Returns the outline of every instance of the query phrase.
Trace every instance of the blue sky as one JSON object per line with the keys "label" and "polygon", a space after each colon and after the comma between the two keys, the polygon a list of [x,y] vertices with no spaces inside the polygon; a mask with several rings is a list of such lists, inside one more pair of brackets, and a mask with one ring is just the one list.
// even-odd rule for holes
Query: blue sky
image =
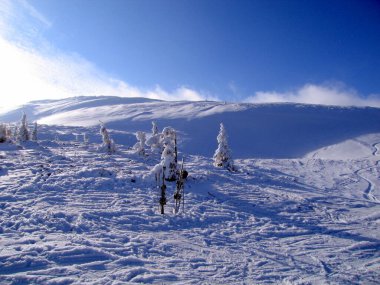
{"label": "blue sky", "polygon": [[[87,0],[0,0],[1,36],[7,50],[14,49],[14,58],[24,58],[28,63],[26,81],[31,83],[28,98],[59,97],[78,95],[104,95],[141,96],[171,100],[180,99],[198,100],[205,99],[258,102],[287,101],[349,105],[380,105],[380,2],[375,0],[337,1],[287,1],[283,0],[273,1],[173,0],[169,1]],[[23,88],[12,92],[10,85],[8,93],[16,92],[14,98],[24,96]],[[7,56],[10,65],[12,56]],[[23,64],[17,61],[16,66]]]}

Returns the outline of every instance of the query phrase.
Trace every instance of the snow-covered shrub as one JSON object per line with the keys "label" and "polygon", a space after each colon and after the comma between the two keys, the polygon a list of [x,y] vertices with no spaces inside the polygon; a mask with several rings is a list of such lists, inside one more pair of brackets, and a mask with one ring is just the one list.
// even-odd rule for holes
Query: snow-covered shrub
{"label": "snow-covered shrub", "polygon": [[18,131],[17,140],[21,142],[27,141],[30,139],[29,130],[28,130],[26,114],[24,112],[23,115],[21,119],[20,125],[18,129]]}
{"label": "snow-covered shrub", "polygon": [[37,128],[38,128],[37,122],[34,123],[34,128],[31,135],[31,140],[33,141],[37,141],[37,134],[38,132]]}
{"label": "snow-covered shrub", "polygon": [[0,143],[3,143],[7,141],[8,139],[8,133],[7,126],[4,124],[0,124]]}
{"label": "snow-covered shrub", "polygon": [[137,154],[144,155],[145,153],[145,148],[144,148],[146,140],[146,136],[145,132],[139,131],[136,133],[136,137],[138,141],[133,147]]}
{"label": "snow-covered shrub", "polygon": [[227,134],[224,126],[222,122],[220,125],[220,129],[219,133],[217,137],[218,146],[213,157],[214,159],[214,166],[226,168],[230,170],[234,170],[234,168],[233,161],[231,156],[231,152],[229,148],[227,138]]}
{"label": "snow-covered shrub", "polygon": [[101,149],[102,149],[110,154],[116,152],[116,149],[114,141],[111,139],[109,134],[108,131],[103,123],[102,122],[100,129],[100,134],[102,135],[102,139],[103,143],[102,142]]}

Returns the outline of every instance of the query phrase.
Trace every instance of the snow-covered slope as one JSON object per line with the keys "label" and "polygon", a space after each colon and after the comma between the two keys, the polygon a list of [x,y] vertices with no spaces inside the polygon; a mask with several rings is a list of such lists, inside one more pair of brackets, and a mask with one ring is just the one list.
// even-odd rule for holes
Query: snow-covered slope
{"label": "snow-covered slope", "polygon": [[185,153],[212,156],[216,146],[216,139],[220,122],[224,123],[228,132],[233,155],[239,158],[290,158],[301,157],[314,150],[368,134],[380,132],[380,108],[332,107],[295,104],[237,104],[218,102],[166,102],[137,98],[99,97],[76,97],[62,100],[33,102],[13,111],[0,116],[0,121],[18,121],[22,110],[27,111],[30,121],[37,120],[41,124],[90,127],[99,125],[99,120],[106,123],[108,127],[115,132],[115,142],[121,144],[130,145],[135,142],[133,133],[139,130],[149,132],[151,128],[151,121],[156,120],[160,128],[167,126],[172,126],[180,131],[181,147]]}
{"label": "snow-covered slope", "polygon": [[[283,104],[252,105],[211,102],[166,102],[108,97],[85,97],[54,101],[34,102],[24,107],[29,116],[50,125],[40,125],[39,141],[19,144],[0,143],[0,284],[246,284],[377,284],[380,279],[380,111],[373,108],[346,108]],[[189,175],[185,183],[185,209],[177,214],[173,214],[175,182],[167,182],[167,202],[165,216],[158,211],[160,190],[149,171],[160,161],[160,156],[147,150],[147,156],[139,156],[129,148],[136,141],[133,134],[137,130],[150,131],[152,118],[156,120],[160,128],[171,124],[181,132],[179,149]],[[236,173],[213,167],[211,156],[215,148],[219,122],[224,122],[230,136],[229,140],[235,159]],[[99,119],[107,123],[119,150],[111,156],[100,151]],[[1,116],[0,121],[20,119],[21,109]],[[91,140],[87,144],[74,135],[86,133]]]}
{"label": "snow-covered slope", "polygon": [[[20,146],[0,144],[0,284],[256,284],[377,284],[379,279],[380,253],[379,225],[380,213],[379,153],[377,144],[362,158],[354,160],[336,160],[311,158],[297,159],[247,159],[234,161],[240,170],[235,173],[213,167],[210,158],[183,154],[190,175],[185,184],[185,212],[174,216],[172,212],[175,184],[168,182],[166,215],[162,216],[158,209],[159,192],[153,180],[144,177],[158,160],[157,155],[141,158],[120,145],[117,155],[100,154],[96,144],[85,144],[73,141],[42,141],[37,144],[30,143]],[[39,130],[43,133],[55,130],[47,126]],[[380,142],[379,133],[374,139]]]}

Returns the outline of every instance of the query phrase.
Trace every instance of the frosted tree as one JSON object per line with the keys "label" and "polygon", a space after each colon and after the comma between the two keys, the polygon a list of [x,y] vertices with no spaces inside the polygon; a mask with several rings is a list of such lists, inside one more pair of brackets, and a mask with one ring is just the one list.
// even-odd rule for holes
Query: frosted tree
{"label": "frosted tree", "polygon": [[217,137],[218,146],[213,157],[214,159],[214,166],[227,168],[229,170],[233,171],[234,169],[233,161],[232,159],[230,150],[228,145],[227,136],[226,130],[222,122],[220,125],[220,129],[219,133]]}
{"label": "frosted tree", "polygon": [[87,144],[89,143],[89,139],[87,135],[87,133],[83,133],[83,141],[86,145]]}
{"label": "frosted tree", "polygon": [[176,180],[177,172],[177,165],[175,149],[176,147],[175,143],[176,139],[176,133],[174,129],[170,127],[165,127],[160,135],[159,133],[155,136],[160,138],[157,145],[164,149],[161,154],[161,162],[152,169],[156,176],[161,170],[161,172],[165,169],[164,175],[166,180],[171,181]]}
{"label": "frosted tree", "polygon": [[4,124],[0,124],[0,143],[3,143],[7,141],[9,137],[8,136],[8,130],[6,125]]}
{"label": "frosted tree", "polygon": [[162,142],[162,134],[158,133],[154,135],[153,135],[146,140],[146,145],[150,147],[152,151],[152,152],[156,152],[161,153],[163,147]]}
{"label": "frosted tree", "polygon": [[175,142],[176,133],[174,129],[171,127],[165,127],[162,132],[162,144],[164,147],[169,144],[174,148]]}
{"label": "frosted tree", "polygon": [[162,153],[161,158],[162,159],[161,164],[165,171],[164,175],[166,180],[171,181],[176,181],[177,165],[175,161],[175,155],[174,150],[171,144],[167,144],[164,149]]}
{"label": "frosted tree", "polygon": [[12,131],[12,130],[9,125],[7,126],[6,127],[6,138],[9,140],[13,139],[12,138],[12,134],[13,136]]}
{"label": "frosted tree", "polygon": [[17,141],[18,133],[18,126],[16,125],[15,124],[12,135],[12,139],[15,141]]}
{"label": "frosted tree", "polygon": [[136,150],[136,154],[137,153],[141,155],[145,155],[145,148],[146,136],[145,132],[139,131],[136,133],[136,137],[138,141],[132,148]]}
{"label": "frosted tree", "polygon": [[18,133],[17,138],[18,141],[23,142],[27,141],[30,139],[29,130],[28,130],[26,114],[24,112],[23,115],[21,119],[20,125],[18,129]]}
{"label": "frosted tree", "polygon": [[146,141],[146,145],[150,147],[153,153],[154,152],[159,153],[161,154],[163,150],[164,146],[163,141],[163,134],[158,132],[158,128],[156,122],[154,121],[152,121],[152,134]]}
{"label": "frosted tree", "polygon": [[36,121],[34,124],[34,128],[31,135],[31,140],[33,141],[37,141],[38,126]]}
{"label": "frosted tree", "polygon": [[152,136],[157,135],[158,134],[158,130],[157,123],[154,121],[152,121]]}
{"label": "frosted tree", "polygon": [[164,149],[162,155],[164,155],[165,149],[169,146],[170,151],[174,152],[173,153],[173,162],[171,166],[170,164],[170,168],[172,172],[176,173],[177,169],[177,150],[176,133],[175,129],[174,129],[170,127],[165,127],[162,132],[162,143],[164,147]]}
{"label": "frosted tree", "polygon": [[110,154],[115,153],[116,151],[115,143],[114,142],[111,138],[108,132],[108,131],[103,123],[101,123],[100,132],[100,133],[102,136],[102,140],[103,142],[101,148]]}

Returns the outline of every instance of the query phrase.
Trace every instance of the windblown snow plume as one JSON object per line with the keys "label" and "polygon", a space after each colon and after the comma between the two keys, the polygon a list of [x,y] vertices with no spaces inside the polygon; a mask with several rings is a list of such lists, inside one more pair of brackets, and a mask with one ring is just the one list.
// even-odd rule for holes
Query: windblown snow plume
{"label": "windblown snow plume", "polygon": [[287,92],[283,93],[279,92],[270,92],[266,91],[258,92],[254,95],[245,99],[246,102],[255,103],[291,102],[297,103],[326,105],[347,106],[365,106],[380,107],[380,94],[372,94],[368,96],[361,96],[354,90],[345,88],[342,84],[328,85],[323,85],[307,84],[299,89],[292,92]]}

